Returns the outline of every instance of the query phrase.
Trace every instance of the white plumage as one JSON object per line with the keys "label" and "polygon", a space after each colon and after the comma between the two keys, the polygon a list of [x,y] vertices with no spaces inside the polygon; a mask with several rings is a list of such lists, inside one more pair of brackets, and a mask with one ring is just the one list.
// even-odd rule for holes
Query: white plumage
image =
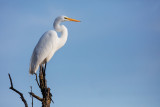
{"label": "white plumage", "polygon": [[[62,47],[66,43],[68,35],[68,31],[66,27],[64,25],[60,25],[61,22],[67,21],[71,21],[80,22],[79,20],[72,19],[65,16],[59,16],[61,17],[57,17],[54,22],[54,29],[57,31],[51,30],[50,30],[44,33],[38,42],[35,48],[34,49],[31,59],[29,71],[30,74],[35,74],[38,69],[40,65],[45,64],[50,60],[56,51]],[[61,32],[61,36],[59,38],[58,36],[56,32]]]}

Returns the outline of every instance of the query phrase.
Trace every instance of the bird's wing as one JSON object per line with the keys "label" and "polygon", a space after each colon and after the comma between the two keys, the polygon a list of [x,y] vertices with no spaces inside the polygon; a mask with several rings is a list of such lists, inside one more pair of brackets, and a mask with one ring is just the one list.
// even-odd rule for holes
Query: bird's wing
{"label": "bird's wing", "polygon": [[37,68],[38,70],[39,64],[45,63],[44,62],[45,58],[50,54],[53,48],[53,44],[56,38],[54,37],[57,37],[57,33],[55,31],[51,30],[52,31],[47,31],[47,32],[42,35],[44,36],[42,36],[34,49],[31,59],[30,68],[30,73],[35,72],[36,72]]}

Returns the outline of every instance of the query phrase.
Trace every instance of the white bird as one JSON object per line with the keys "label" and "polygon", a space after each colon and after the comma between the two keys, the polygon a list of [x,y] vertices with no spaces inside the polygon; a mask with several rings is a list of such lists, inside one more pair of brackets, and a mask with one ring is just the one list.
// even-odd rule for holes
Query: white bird
{"label": "white bird", "polygon": [[[55,30],[54,32],[54,30],[50,30],[44,33],[38,42],[35,48],[34,49],[31,59],[30,64],[29,73],[31,74],[35,74],[39,67],[40,66],[45,64],[45,68],[47,63],[50,60],[57,50],[58,50],[63,46],[64,46],[67,40],[68,35],[68,31],[66,27],[64,25],[60,25],[61,22],[68,21],[80,22],[80,21],[75,19],[69,18],[65,16],[60,16],[56,18],[53,25]],[[61,35],[59,38],[58,36],[56,32],[56,31],[61,33]]]}

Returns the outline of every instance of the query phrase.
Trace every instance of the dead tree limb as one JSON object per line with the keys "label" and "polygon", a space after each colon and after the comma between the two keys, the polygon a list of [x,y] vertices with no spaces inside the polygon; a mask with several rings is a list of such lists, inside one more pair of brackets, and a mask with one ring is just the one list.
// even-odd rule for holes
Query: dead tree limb
{"label": "dead tree limb", "polygon": [[[51,88],[47,87],[47,81],[45,76],[46,76],[45,72],[46,68],[46,64],[44,69],[41,65],[40,67],[39,76],[39,82],[38,79],[37,74],[34,75],[36,75],[36,79],[35,79],[39,88],[40,88],[42,96],[44,97],[42,98],[36,95],[32,92],[32,86],[31,88],[31,92],[28,93],[32,96],[32,107],[33,107],[33,98],[35,98],[40,101],[41,101],[42,105],[42,107],[50,107],[51,100],[53,103],[54,103],[51,97],[52,97],[52,95],[50,91],[50,89]],[[10,74],[8,74],[9,76],[11,86],[10,89],[14,91],[20,95],[20,97],[25,105],[25,107],[28,107],[28,105],[26,101],[23,96],[23,94],[14,88],[13,85],[12,80]]]}
{"label": "dead tree limb", "polygon": [[19,94],[21,99],[23,102],[25,106],[25,107],[29,107],[28,106],[27,102],[23,96],[23,94],[19,91],[13,87],[12,79],[9,73],[8,74],[10,81],[11,86],[12,87],[8,88],[14,91]]}
{"label": "dead tree limb", "polygon": [[51,100],[53,103],[52,97],[51,99],[52,95],[50,92],[50,88],[48,87],[47,86],[47,81],[45,77],[46,76],[45,71],[45,69],[41,66],[40,65],[39,78],[39,83],[38,81],[37,74],[36,76],[36,80],[37,84],[41,91],[43,98],[41,98],[33,93],[34,92],[29,92],[30,96],[31,95],[38,100],[42,102],[42,107],[50,107]]}

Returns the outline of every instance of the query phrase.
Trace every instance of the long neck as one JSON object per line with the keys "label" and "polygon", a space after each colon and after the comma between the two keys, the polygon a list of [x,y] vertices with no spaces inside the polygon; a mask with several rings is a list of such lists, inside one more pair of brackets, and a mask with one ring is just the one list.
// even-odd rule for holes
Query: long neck
{"label": "long neck", "polygon": [[59,49],[60,48],[65,45],[66,42],[68,37],[68,32],[67,28],[63,25],[60,25],[60,22],[62,21],[57,20],[59,21],[55,21],[54,24],[54,28],[56,31],[61,33],[61,36],[59,38],[59,44],[57,48]]}

